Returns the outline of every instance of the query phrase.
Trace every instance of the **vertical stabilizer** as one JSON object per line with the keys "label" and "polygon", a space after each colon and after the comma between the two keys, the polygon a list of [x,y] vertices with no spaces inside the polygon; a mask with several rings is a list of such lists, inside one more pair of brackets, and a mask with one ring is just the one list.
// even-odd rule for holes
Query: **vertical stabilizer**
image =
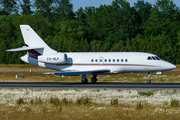
{"label": "vertical stabilizer", "polygon": [[37,34],[29,25],[20,25],[20,27],[23,37],[25,44],[29,47],[36,47],[34,46],[43,47],[42,49],[34,49],[35,51],[42,55],[45,54],[57,53],[58,52],[54,50],[49,47]]}

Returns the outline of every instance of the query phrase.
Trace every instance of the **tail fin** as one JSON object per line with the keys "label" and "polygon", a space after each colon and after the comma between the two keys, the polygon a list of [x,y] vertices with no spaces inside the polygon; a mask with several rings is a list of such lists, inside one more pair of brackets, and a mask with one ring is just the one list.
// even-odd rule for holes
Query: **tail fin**
{"label": "tail fin", "polygon": [[42,55],[45,54],[57,53],[58,52],[54,50],[49,47],[37,34],[29,25],[20,25],[20,27],[23,37],[25,43],[27,47],[33,47],[37,46],[42,49],[34,49],[35,51]]}

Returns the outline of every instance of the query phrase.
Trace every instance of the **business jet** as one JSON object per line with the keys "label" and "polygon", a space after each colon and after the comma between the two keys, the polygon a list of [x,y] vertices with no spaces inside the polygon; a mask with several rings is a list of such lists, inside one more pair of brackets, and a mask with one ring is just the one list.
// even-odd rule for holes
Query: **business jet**
{"label": "business jet", "polygon": [[6,51],[18,51],[27,50],[27,54],[23,56],[22,55],[21,60],[27,63],[37,66],[55,70],[60,71],[64,71],[62,72],[54,73],[54,75],[61,75],[65,76],[82,75],[82,83],[87,83],[88,81],[86,77],[87,74],[93,75],[91,79],[92,83],[96,83],[97,81],[97,75],[113,74],[130,73],[148,73],[148,78],[147,83],[151,83],[150,76],[151,78],[151,73],[154,72],[160,73],[164,71],[167,71],[172,70],[176,68],[176,66],[168,62],[163,60],[156,55],[155,54],[140,52],[74,52],[70,53],[68,52],[62,53],[64,52],[58,52],[50,48],[36,33],[29,25],[20,25],[20,27],[24,41],[26,46],[24,46],[20,48],[10,49]]}

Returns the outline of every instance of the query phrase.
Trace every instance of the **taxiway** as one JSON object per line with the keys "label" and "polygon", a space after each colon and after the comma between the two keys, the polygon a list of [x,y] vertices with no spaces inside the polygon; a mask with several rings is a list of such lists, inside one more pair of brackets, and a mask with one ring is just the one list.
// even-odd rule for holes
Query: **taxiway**
{"label": "taxiway", "polygon": [[72,89],[76,88],[85,89],[105,89],[103,88],[110,89],[124,89],[141,90],[148,90],[152,89],[157,90],[176,89],[180,89],[180,83],[149,83],[151,84],[145,83],[137,83],[119,82],[98,82],[95,84],[90,83],[86,84],[83,84],[79,82],[0,82],[0,87],[3,88],[25,88],[40,89],[44,88],[45,89]]}

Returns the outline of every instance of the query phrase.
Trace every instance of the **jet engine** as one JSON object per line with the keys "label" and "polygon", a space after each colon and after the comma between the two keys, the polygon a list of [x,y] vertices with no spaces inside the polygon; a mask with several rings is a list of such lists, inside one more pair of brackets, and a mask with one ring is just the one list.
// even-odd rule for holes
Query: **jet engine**
{"label": "jet engine", "polygon": [[65,64],[67,61],[67,55],[63,53],[56,53],[54,54],[50,54],[46,55],[38,56],[38,62],[48,63],[53,64]]}

